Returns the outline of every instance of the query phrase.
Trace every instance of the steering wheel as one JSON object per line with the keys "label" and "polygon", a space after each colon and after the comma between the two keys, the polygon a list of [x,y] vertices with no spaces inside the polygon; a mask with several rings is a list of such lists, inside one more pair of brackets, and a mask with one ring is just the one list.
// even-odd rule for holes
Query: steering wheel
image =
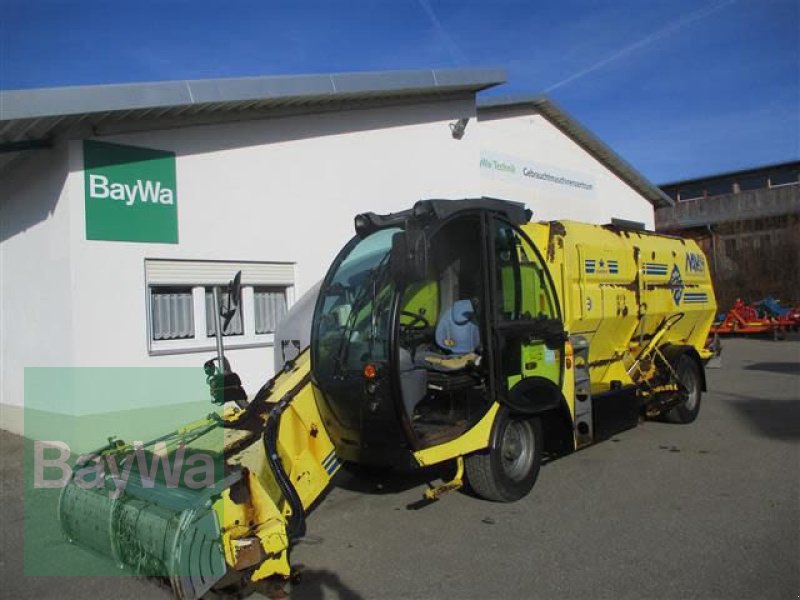
{"label": "steering wheel", "polygon": [[423,314],[409,311],[401,310],[399,315],[413,318],[410,322],[402,325],[405,330],[422,330],[431,327],[430,323]]}

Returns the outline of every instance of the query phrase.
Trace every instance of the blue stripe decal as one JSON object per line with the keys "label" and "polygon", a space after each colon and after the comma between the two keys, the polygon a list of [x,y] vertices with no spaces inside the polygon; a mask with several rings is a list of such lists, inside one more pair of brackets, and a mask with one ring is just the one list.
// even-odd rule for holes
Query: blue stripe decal
{"label": "blue stripe decal", "polygon": [[684,293],[684,303],[705,303],[708,299],[708,295],[705,293],[694,292]]}
{"label": "blue stripe decal", "polygon": [[661,263],[644,263],[644,270],[645,274],[654,275],[666,275],[668,271],[668,265]]}
{"label": "blue stripe decal", "polygon": [[334,451],[331,451],[326,457],[323,461],[322,466],[327,469],[330,463],[336,460],[336,457]]}
{"label": "blue stripe decal", "polygon": [[340,464],[338,460],[339,459],[334,458],[333,462],[331,463],[329,467],[326,467],[326,471],[328,475],[332,475],[335,470],[337,469]]}

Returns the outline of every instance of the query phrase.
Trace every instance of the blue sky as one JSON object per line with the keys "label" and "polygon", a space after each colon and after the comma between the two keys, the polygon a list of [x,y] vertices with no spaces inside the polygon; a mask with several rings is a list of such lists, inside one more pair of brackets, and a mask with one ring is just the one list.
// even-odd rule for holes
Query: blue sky
{"label": "blue sky", "polygon": [[0,85],[5,89],[159,80],[436,67],[498,66],[507,68],[510,83],[489,93],[547,93],[656,183],[739,168],[800,158],[800,25],[797,0],[623,0],[615,2],[558,0],[430,0],[224,1],[124,0],[108,1],[0,0]]}

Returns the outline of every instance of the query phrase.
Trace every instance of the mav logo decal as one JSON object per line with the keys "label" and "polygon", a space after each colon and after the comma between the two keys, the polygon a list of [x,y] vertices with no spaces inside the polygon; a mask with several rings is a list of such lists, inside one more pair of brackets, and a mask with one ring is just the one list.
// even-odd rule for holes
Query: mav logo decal
{"label": "mav logo decal", "polygon": [[705,257],[699,253],[689,252],[686,253],[685,270],[690,273],[703,273],[705,270]]}
{"label": "mav logo decal", "polygon": [[674,266],[670,276],[669,283],[672,290],[672,295],[676,305],[680,304],[684,289],[681,273],[677,265]]}

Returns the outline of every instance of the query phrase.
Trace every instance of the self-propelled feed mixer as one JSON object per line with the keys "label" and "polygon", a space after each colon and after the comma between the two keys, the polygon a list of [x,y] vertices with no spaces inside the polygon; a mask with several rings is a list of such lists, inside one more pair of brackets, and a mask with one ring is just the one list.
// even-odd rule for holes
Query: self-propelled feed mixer
{"label": "self-propelled feed mixer", "polygon": [[[211,589],[291,576],[289,552],[305,530],[305,517],[343,463],[409,468],[454,461],[454,478],[425,492],[431,500],[467,481],[478,497],[508,503],[527,496],[536,481],[542,457],[569,453],[650,418],[690,424],[697,416],[705,384],[704,365],[711,355],[703,347],[717,309],[706,258],[694,242],[616,225],[592,225],[567,221],[533,222],[523,204],[481,197],[467,200],[424,200],[405,211],[389,215],[362,214],[355,217],[355,237],[338,253],[321,285],[311,325],[310,344],[249,400],[223,358],[207,367],[213,395],[226,409],[158,439],[172,445],[202,446],[204,437],[224,433],[224,468],[213,485],[198,490],[128,483],[121,496],[69,484],[61,495],[60,516],[65,535],[136,570],[168,575],[176,596],[195,599]],[[118,440],[100,451],[121,461],[134,450]]]}

